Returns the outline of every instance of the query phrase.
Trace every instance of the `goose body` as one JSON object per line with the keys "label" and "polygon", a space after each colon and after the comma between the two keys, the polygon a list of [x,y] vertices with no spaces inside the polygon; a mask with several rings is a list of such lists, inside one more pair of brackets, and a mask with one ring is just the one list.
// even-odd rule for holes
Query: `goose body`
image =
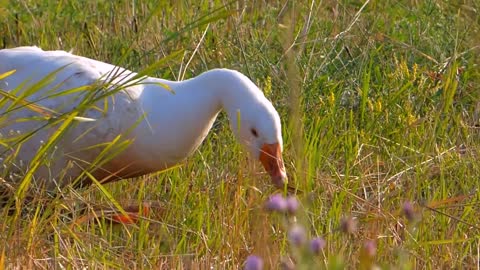
{"label": "goose body", "polygon": [[[78,113],[85,121],[74,121],[72,126],[57,142],[54,150],[44,155],[44,164],[35,171],[35,179],[43,181],[51,189],[58,185],[65,185],[77,177],[97,159],[107,144],[118,138],[131,142],[123,151],[98,167],[89,169],[94,177],[104,182],[144,175],[168,168],[182,161],[197,149],[208,133],[221,109],[227,112],[233,132],[238,140],[262,163],[276,186],[282,186],[286,177],[282,159],[282,140],[280,118],[272,105],[250,79],[236,71],[225,69],[215,69],[184,81],[172,81],[144,76],[116,66],[62,51],[44,51],[36,47],[19,47],[0,51],[0,89],[12,95],[0,108],[0,133],[3,139],[25,136],[36,130],[32,135],[24,140],[19,148],[0,146],[1,153],[6,157],[17,151],[14,161],[15,169],[25,172],[42,144],[50,139],[61,124],[45,125],[53,119],[44,115],[41,108],[48,109],[46,115],[60,116],[80,107],[86,99],[95,98],[108,91],[113,91],[111,95],[95,100],[95,105]],[[22,102],[13,103],[13,97],[22,97]],[[26,103],[38,105],[40,109],[34,109]]]}

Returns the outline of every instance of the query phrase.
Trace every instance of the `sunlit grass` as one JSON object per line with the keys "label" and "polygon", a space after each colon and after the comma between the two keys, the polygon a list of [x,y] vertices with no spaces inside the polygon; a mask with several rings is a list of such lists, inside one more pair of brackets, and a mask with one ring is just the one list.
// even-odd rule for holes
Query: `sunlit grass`
{"label": "sunlit grass", "polygon": [[[72,49],[74,53],[169,79],[188,78],[210,68],[223,67],[240,70],[265,90],[282,116],[286,167],[302,207],[297,218],[311,236],[321,236],[326,240],[325,259],[315,261],[319,268],[341,266],[360,268],[364,243],[372,239],[378,246],[373,261],[378,266],[406,269],[427,268],[476,268],[479,260],[478,192],[480,125],[478,17],[479,3],[465,0],[461,5],[435,1],[390,1],[254,2],[179,1],[171,4],[152,1],[89,1],[85,2],[23,1],[0,2],[5,8],[0,8],[0,46],[38,45],[44,49]],[[259,165],[247,157],[230,133],[226,117],[221,114],[212,131],[198,152],[181,166],[160,174],[104,185],[104,191],[97,185],[81,189],[67,188],[53,195],[40,191],[11,216],[4,207],[0,224],[0,265],[7,269],[18,267],[37,268],[99,268],[228,269],[240,268],[249,254],[261,255],[267,269],[278,269],[281,262],[294,255],[280,217],[264,212],[264,201],[275,191]],[[114,207],[113,202],[126,203],[157,202],[149,216],[136,225],[110,225],[104,220],[75,224],[76,220],[100,207]],[[341,219],[354,216],[359,226],[352,234],[341,233]],[[412,202],[419,219],[411,222],[401,211],[405,201]],[[59,125],[75,122],[72,114],[58,120]],[[9,194],[21,195],[15,184]],[[53,137],[46,147],[55,147]],[[15,209],[15,199],[7,203]],[[2,191],[9,186],[1,182]]]}

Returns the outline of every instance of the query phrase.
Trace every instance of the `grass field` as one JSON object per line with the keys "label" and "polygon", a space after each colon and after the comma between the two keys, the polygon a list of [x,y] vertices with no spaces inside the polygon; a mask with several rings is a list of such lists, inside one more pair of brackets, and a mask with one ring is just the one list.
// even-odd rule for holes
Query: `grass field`
{"label": "grass field", "polygon": [[452,1],[329,1],[152,1],[59,1],[1,0],[0,5],[0,47],[36,45],[45,49],[59,49],[137,70],[160,61],[152,76],[174,79],[189,78],[209,69],[220,67],[236,69],[250,77],[272,101],[283,119],[284,157],[290,184],[298,190],[296,196],[302,205],[294,220],[306,229],[308,237],[321,236],[327,243],[319,255],[313,255],[304,247],[295,247],[288,239],[288,228],[295,218],[264,211],[264,202],[276,191],[259,164],[250,160],[233,138],[223,113],[198,152],[179,167],[159,174],[105,185],[105,189],[119,202],[154,201],[162,205],[137,225],[111,225],[93,222],[74,225],[71,221],[80,215],[78,208],[83,206],[112,205],[112,200],[96,186],[77,190],[70,189],[43,204],[46,194],[39,193],[27,211],[9,216],[6,208],[0,211],[0,269],[46,268],[51,269],[241,269],[248,255],[254,254],[263,258],[266,269],[280,269],[295,261],[298,269],[370,269],[377,266],[387,269],[478,269],[480,257],[480,193],[478,186],[480,171],[480,3],[474,0]]}

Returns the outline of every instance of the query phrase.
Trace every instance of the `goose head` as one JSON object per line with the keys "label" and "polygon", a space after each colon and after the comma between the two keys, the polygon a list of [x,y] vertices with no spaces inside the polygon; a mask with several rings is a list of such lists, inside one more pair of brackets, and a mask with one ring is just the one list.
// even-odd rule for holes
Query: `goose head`
{"label": "goose head", "polygon": [[235,73],[236,82],[230,86],[233,87],[223,104],[230,120],[230,125],[233,132],[238,141],[248,150],[253,158],[259,160],[268,174],[269,174],[274,185],[279,188],[283,188],[286,182],[287,178],[282,156],[283,144],[281,129],[281,123],[279,115],[270,101],[266,98],[261,90],[249,79],[241,73]]}
{"label": "goose head", "polygon": [[270,176],[273,184],[279,188],[283,188],[287,178],[282,156],[283,146],[280,118],[270,102],[266,101],[262,106],[256,107],[256,109],[244,114],[240,114],[240,121],[232,121],[233,124],[232,129],[237,129],[236,133],[241,144],[250,152],[251,156],[260,161],[266,171]]}

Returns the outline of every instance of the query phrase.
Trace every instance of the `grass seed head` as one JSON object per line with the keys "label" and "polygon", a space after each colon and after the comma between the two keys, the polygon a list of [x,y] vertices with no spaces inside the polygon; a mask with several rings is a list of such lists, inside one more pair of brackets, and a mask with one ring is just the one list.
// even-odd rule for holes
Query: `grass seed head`
{"label": "grass seed head", "polygon": [[296,270],[294,262],[289,258],[283,258],[280,264],[280,269],[283,270]]}
{"label": "grass seed head", "polygon": [[350,216],[346,217],[343,217],[340,221],[340,231],[342,231],[344,233],[350,234],[354,234],[357,230],[357,220]]}

